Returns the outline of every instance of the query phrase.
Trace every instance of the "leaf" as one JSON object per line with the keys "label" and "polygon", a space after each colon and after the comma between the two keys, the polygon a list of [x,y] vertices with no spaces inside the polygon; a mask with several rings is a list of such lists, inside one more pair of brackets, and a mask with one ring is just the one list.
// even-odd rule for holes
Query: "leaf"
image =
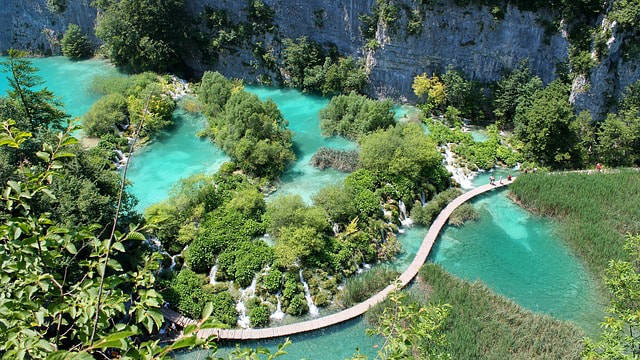
{"label": "leaf", "polygon": [[68,242],[64,244],[65,248],[69,253],[74,255],[77,254],[77,250],[74,244],[70,242]]}
{"label": "leaf", "polygon": [[209,318],[212,313],[213,309],[213,303],[211,302],[207,302],[203,310],[202,315],[202,319],[205,320]]}
{"label": "leaf", "polygon": [[40,151],[39,150],[36,154],[36,156],[45,162],[49,162],[50,160],[50,154],[46,152]]}
{"label": "leaf", "polygon": [[125,252],[125,250],[123,244],[120,242],[115,242],[112,246],[112,248],[120,252]]}
{"label": "leaf", "polygon": [[108,266],[117,271],[123,271],[123,269],[120,263],[114,259],[112,258],[111,257],[108,261]]}

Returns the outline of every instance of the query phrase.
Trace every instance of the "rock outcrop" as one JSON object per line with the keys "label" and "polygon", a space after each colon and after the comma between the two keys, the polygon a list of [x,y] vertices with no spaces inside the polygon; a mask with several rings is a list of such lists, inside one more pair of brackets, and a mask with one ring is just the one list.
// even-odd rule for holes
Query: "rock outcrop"
{"label": "rock outcrop", "polygon": [[[267,34],[260,41],[277,50],[281,47],[280,39],[305,35],[319,43],[335,45],[342,54],[364,58],[369,69],[371,84],[369,92],[372,96],[410,101],[412,97],[411,85],[414,75],[444,70],[449,64],[478,81],[493,81],[499,79],[505,70],[513,68],[523,59],[527,59],[532,70],[547,83],[556,77],[556,64],[567,60],[569,44],[563,32],[546,33],[542,22],[550,19],[551,13],[521,11],[513,6],[506,7],[502,19],[495,19],[489,8],[475,5],[464,7],[456,6],[453,0],[444,0],[423,11],[422,29],[419,35],[409,35],[405,29],[409,11],[416,6],[413,0],[397,0],[401,18],[393,29],[379,22],[376,37],[380,46],[374,50],[365,50],[365,40],[360,31],[360,15],[372,13],[375,0],[263,0],[275,10],[274,22],[277,26],[277,34]],[[50,13],[43,0],[4,0],[0,12],[0,52],[12,47],[32,50],[43,54],[58,53],[57,42],[69,23],[76,23],[97,43],[92,31],[97,11],[89,5],[91,0],[68,0],[67,9],[61,14]],[[594,114],[606,112],[611,94],[617,95],[627,86],[640,78],[640,63],[625,61],[619,51],[621,36],[615,36],[609,45],[609,54],[593,70],[589,76],[576,79],[571,99],[579,110],[588,109]],[[221,55],[213,67],[226,75],[256,81],[259,75],[269,72],[258,67],[250,49],[239,49],[235,52]],[[185,0],[188,12],[194,15],[199,14],[206,6],[224,9],[233,16],[234,21],[242,21],[246,2],[237,0]],[[197,73],[210,68],[195,54],[185,54],[186,61]]]}

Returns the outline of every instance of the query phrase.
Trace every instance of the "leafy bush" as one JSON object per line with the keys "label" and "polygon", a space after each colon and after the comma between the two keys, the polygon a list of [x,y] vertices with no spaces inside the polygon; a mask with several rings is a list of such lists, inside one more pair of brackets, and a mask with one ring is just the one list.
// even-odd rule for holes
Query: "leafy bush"
{"label": "leafy bush", "polygon": [[[270,100],[263,102],[255,95],[242,91],[237,91],[230,96],[222,112],[213,117],[209,117],[210,132],[216,142],[247,175],[275,179],[295,157],[292,148],[291,132],[286,128],[287,123],[274,102]],[[211,106],[205,103],[205,108]]]}
{"label": "leafy bush", "polygon": [[288,314],[296,316],[301,316],[308,312],[308,305],[304,296],[304,295],[299,293],[293,297],[285,311]]}
{"label": "leafy bush", "polygon": [[263,286],[268,292],[272,294],[276,294],[280,289],[282,285],[282,279],[283,275],[282,272],[277,269],[271,269],[266,276],[263,277]]}
{"label": "leafy bush", "polygon": [[252,307],[248,313],[252,327],[264,327],[268,325],[270,320],[270,312],[268,306],[263,304]]}
{"label": "leafy bush", "polygon": [[93,104],[89,111],[83,118],[83,122],[84,132],[90,136],[101,137],[108,134],[115,134],[117,130],[117,125],[125,125],[128,120],[128,111],[127,102],[124,96],[117,93],[113,93],[100,98],[97,102]]}
{"label": "leafy bush", "polygon": [[67,1],[69,0],[46,0],[46,3],[48,10],[54,13],[63,13],[66,9],[68,4]]}
{"label": "leafy bush", "polygon": [[81,59],[90,56],[91,52],[91,48],[86,36],[82,32],[79,26],[75,24],[69,24],[69,25],[61,41],[61,48],[63,55],[72,59]]}
{"label": "leafy bush", "polygon": [[179,64],[181,50],[187,39],[189,17],[185,14],[184,0],[167,0],[163,1],[143,0],[123,0],[119,1],[99,1],[95,3],[101,11],[97,19],[95,30],[96,36],[104,42],[103,46],[106,54],[113,63],[134,72],[151,70],[163,72]]}
{"label": "leafy bush", "polygon": [[340,135],[352,139],[357,139],[364,135],[380,129],[385,129],[395,124],[391,101],[380,101],[368,99],[366,96],[358,95],[353,92],[348,95],[342,95],[334,97],[326,108],[320,111],[320,125],[324,136],[329,136]]}
{"label": "leafy bush", "polygon": [[450,216],[449,221],[450,225],[459,226],[463,225],[466,221],[473,221],[478,219],[479,215],[475,209],[471,204],[465,203],[460,206],[456,209],[453,212]]}

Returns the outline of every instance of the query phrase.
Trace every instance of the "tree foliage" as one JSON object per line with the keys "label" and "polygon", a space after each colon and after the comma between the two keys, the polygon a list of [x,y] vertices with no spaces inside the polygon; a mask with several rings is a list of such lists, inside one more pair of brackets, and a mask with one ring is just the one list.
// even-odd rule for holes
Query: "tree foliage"
{"label": "tree foliage", "polygon": [[320,123],[323,135],[328,136],[340,135],[352,139],[357,139],[367,134],[380,129],[385,129],[391,126],[395,123],[392,108],[393,105],[391,101],[380,101],[368,99],[366,96],[358,95],[353,92],[348,95],[340,95],[332,98],[328,106],[320,111]]}
{"label": "tree foliage", "polygon": [[78,59],[85,58],[91,55],[91,47],[85,34],[83,34],[79,26],[75,24],[69,24],[69,25],[61,41],[61,47],[63,55],[72,59]]}
{"label": "tree foliage", "polygon": [[111,61],[117,65],[134,72],[149,71],[163,72],[178,65],[180,61],[180,52],[187,38],[187,16],[185,12],[183,0],[164,0],[160,1],[148,0],[104,0],[96,2],[97,7],[101,10],[96,23],[96,36],[104,42],[104,51]]}

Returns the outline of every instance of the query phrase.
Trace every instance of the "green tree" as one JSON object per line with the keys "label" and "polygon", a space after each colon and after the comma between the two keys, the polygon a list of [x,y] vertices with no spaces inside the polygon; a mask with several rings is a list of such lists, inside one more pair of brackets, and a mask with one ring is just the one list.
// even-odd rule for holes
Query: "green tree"
{"label": "green tree", "polygon": [[295,157],[292,149],[292,136],[290,131],[286,129],[287,123],[274,102],[270,100],[263,102],[255,95],[242,91],[237,91],[230,96],[222,112],[216,116],[209,118],[210,131],[215,141],[247,175],[275,179]]}
{"label": "green tree", "polygon": [[516,110],[521,103],[524,107],[532,102],[534,93],[544,87],[541,79],[531,73],[527,62],[522,62],[518,67],[500,79],[497,84],[494,93],[493,107],[496,118],[496,122],[501,129],[509,129],[514,126],[513,122],[516,115]]}
{"label": "green tree", "polygon": [[163,72],[179,64],[181,51],[187,42],[187,18],[184,7],[184,0],[125,0],[115,1],[105,0],[95,3],[100,10],[96,25],[96,36],[104,42],[104,50],[111,61],[117,65],[134,72],[151,70]]}
{"label": "green tree", "polygon": [[529,159],[541,162],[544,166],[559,167],[571,167],[580,166],[584,160],[580,158],[581,152],[579,148],[578,126],[573,108],[569,102],[569,90],[568,86],[557,80],[548,85],[545,89],[536,92],[530,107],[523,111],[515,118],[515,134],[524,143],[523,152]]}
{"label": "green tree", "polygon": [[78,59],[85,58],[91,55],[91,48],[86,36],[82,32],[79,26],[75,24],[69,24],[69,25],[61,41],[61,47],[63,55],[72,59]]}
{"label": "green tree", "polygon": [[584,339],[585,347],[583,353],[583,358],[591,360],[602,359],[636,359],[640,357],[640,334],[636,331],[640,326],[640,319],[639,315],[640,309],[640,235],[633,236],[629,234],[626,239],[624,248],[628,255],[630,260],[611,260],[606,271],[605,283],[611,295],[611,302],[607,310],[609,314],[601,324],[603,332],[599,341],[595,342],[588,338]]}
{"label": "green tree", "polygon": [[[124,269],[118,254],[135,250],[144,238],[138,231],[142,229],[133,225],[127,233],[112,232],[109,241],[101,241],[95,234],[102,226],[80,226],[69,228],[53,226],[48,213],[35,211],[31,204],[40,195],[54,197],[48,185],[58,177],[58,171],[65,166],[62,161],[70,156],[65,149],[77,141],[69,135],[71,128],[57,136],[54,144],[45,144],[38,154],[42,166],[23,165],[17,170],[25,181],[9,182],[2,198],[3,205],[0,214],[0,255],[4,260],[1,265],[3,274],[0,296],[0,308],[4,309],[0,335],[0,351],[5,357],[41,359],[54,357],[61,358],[97,358],[108,348],[118,348],[120,355],[135,359],[166,358],[171,351],[207,344],[194,335],[198,330],[214,324],[201,323],[186,330],[178,341],[163,347],[156,341],[145,340],[146,336],[162,327],[163,317],[159,310],[163,299],[153,288],[155,279],[153,273],[157,266],[157,255],[144,256],[131,270]],[[3,146],[18,148],[32,135],[13,127],[15,123],[7,121],[2,124],[3,132],[0,138]],[[206,321],[212,311],[206,310],[202,312]],[[114,219],[113,230],[117,223],[117,214]]]}
{"label": "green tree", "polygon": [[393,105],[391,101],[380,101],[368,99],[366,96],[358,95],[354,92],[347,95],[334,96],[328,106],[320,111],[320,123],[323,135],[328,136],[340,135],[351,139],[355,139],[379,129],[385,129],[391,126],[395,123],[392,108]]}
{"label": "green tree", "polygon": [[618,114],[609,114],[598,130],[598,139],[597,152],[601,160],[606,164],[613,166],[631,166],[640,162],[640,117],[638,111],[634,109],[624,110]]}
{"label": "green tree", "polygon": [[36,75],[37,70],[26,57],[26,52],[11,49],[8,52],[8,57],[0,63],[4,71],[8,73],[9,86],[8,95],[18,113],[18,117],[13,119],[19,128],[36,134],[42,132],[46,132],[49,128],[60,130],[64,127],[63,121],[68,117],[61,109],[61,105],[56,99],[53,93],[45,87],[40,90],[34,90],[35,88],[40,87],[43,83],[42,79]]}
{"label": "green tree", "polygon": [[322,66],[325,56],[324,51],[320,45],[304,36],[294,39],[286,39],[283,41],[284,49],[282,54],[284,62],[283,66],[287,76],[286,82],[292,87],[303,88],[305,76],[305,69],[317,66]]}
{"label": "green tree", "polygon": [[117,126],[122,126],[127,124],[128,120],[128,110],[127,99],[122,95],[118,93],[114,93],[103,97],[93,104],[88,113],[83,116],[83,127],[86,134],[90,136],[101,137],[108,134],[115,134],[117,130]]}

